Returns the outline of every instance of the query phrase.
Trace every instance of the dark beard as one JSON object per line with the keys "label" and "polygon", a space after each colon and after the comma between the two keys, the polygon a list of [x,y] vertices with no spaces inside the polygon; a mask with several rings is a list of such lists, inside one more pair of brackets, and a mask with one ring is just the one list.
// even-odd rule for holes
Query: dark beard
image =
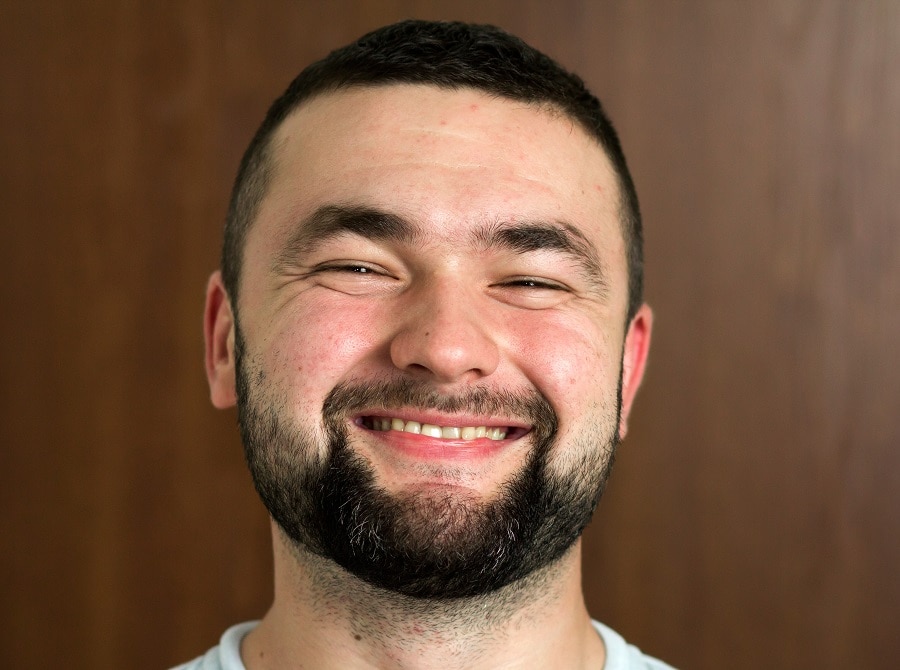
{"label": "dark beard", "polygon": [[[284,532],[298,546],[334,561],[349,572],[378,587],[417,598],[446,599],[485,595],[555,562],[573,545],[589,520],[604,490],[617,444],[618,409],[613,426],[597,422],[599,445],[581,449],[582,456],[564,473],[550,471],[547,463],[557,433],[557,418],[548,401],[535,391],[521,394],[497,393],[478,387],[461,396],[442,396],[425,384],[408,380],[338,385],[325,400],[322,413],[326,434],[326,458],[317,457],[322,439],[286,423],[280,406],[269,405],[260,393],[265,378],[258,371],[252,380],[242,358],[242,344],[238,335],[237,355],[239,424],[252,477],[265,506]],[[389,493],[377,485],[370,463],[354,452],[348,440],[346,419],[358,411],[376,406],[386,409],[401,407],[429,408],[448,413],[463,411],[517,417],[530,422],[532,447],[523,468],[502,486],[495,500],[483,501],[453,493]]]}

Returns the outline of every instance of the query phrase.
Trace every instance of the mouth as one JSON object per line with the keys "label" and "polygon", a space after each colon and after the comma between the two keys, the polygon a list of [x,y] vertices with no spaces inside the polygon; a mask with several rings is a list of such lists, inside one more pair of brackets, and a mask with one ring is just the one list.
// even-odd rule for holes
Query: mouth
{"label": "mouth", "polygon": [[436,439],[451,441],[471,441],[482,439],[497,441],[517,439],[530,432],[530,427],[509,425],[490,425],[486,424],[472,425],[450,424],[446,425],[406,419],[395,416],[384,416],[369,415],[358,418],[357,423],[363,427],[376,432],[385,432],[392,431],[423,436]]}

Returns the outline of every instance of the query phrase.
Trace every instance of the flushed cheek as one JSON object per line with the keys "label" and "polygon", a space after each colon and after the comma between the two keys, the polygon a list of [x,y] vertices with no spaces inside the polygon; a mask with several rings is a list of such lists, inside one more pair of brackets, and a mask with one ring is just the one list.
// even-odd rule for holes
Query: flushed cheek
{"label": "flushed cheek", "polygon": [[570,409],[615,392],[620,366],[620,353],[614,342],[604,333],[583,323],[557,323],[545,321],[539,325],[523,323],[511,341],[512,350],[521,352],[519,365],[529,377],[532,384],[542,392],[561,415]]}
{"label": "flushed cheek", "polygon": [[308,411],[320,412],[323,399],[339,382],[351,377],[367,357],[380,349],[380,338],[375,325],[376,321],[372,309],[334,306],[319,302],[293,308],[282,318],[272,339],[269,353],[271,370],[277,370],[282,383],[296,392],[297,401],[309,404]]}

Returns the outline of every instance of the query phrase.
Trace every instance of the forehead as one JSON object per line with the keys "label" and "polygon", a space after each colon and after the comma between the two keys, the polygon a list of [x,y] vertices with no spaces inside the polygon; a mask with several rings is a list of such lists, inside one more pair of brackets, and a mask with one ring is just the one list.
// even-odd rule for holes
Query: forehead
{"label": "forehead", "polygon": [[599,249],[624,260],[617,181],[609,161],[599,144],[568,116],[548,108],[492,96],[472,89],[448,90],[422,84],[351,88],[318,96],[294,111],[277,130],[271,142],[272,177],[249,238],[275,243],[315,209],[330,204],[370,206],[403,215],[437,238],[458,239],[461,227],[523,219],[563,221],[581,231]]}

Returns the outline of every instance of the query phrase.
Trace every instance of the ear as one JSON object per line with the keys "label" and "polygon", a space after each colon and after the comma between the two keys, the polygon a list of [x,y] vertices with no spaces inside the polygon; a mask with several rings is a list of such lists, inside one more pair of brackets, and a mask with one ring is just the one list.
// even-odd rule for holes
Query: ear
{"label": "ear", "polygon": [[220,410],[236,405],[234,344],[235,338],[235,323],[230,299],[224,286],[220,272],[216,271],[211,275],[207,286],[204,318],[205,364],[212,404]]}
{"label": "ear", "polygon": [[628,419],[634,400],[643,377],[650,345],[653,317],[652,312],[647,304],[643,304],[632,319],[628,327],[624,345],[622,371],[622,404],[619,428],[619,438],[623,439],[627,433]]}

